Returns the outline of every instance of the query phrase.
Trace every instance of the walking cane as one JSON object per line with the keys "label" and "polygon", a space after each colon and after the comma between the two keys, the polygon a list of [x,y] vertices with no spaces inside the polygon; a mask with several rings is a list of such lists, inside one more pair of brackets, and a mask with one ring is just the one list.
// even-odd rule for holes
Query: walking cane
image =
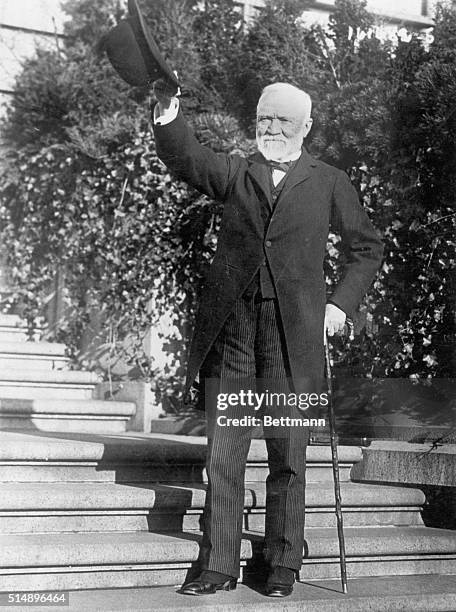
{"label": "walking cane", "polygon": [[[333,475],[335,499],[335,511],[337,519],[337,525],[339,548],[341,581],[343,593],[347,594],[347,580],[346,569],[345,546],[343,527],[343,520],[341,506],[339,469],[337,443],[335,424],[335,417],[333,399],[333,394],[331,364],[331,360],[328,337],[326,333],[325,353],[326,373],[328,390],[329,408],[330,444],[331,444],[332,462]],[[347,319],[347,324],[350,330],[350,340],[353,336],[353,323]]]}

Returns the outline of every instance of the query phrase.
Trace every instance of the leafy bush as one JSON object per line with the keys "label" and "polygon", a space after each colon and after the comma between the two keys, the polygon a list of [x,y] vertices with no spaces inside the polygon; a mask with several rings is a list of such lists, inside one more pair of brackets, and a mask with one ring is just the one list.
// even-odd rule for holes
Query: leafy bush
{"label": "leafy bush", "polygon": [[[153,378],[157,385],[172,390],[180,387],[185,363],[185,349],[203,273],[215,248],[218,206],[172,178],[157,157],[149,124],[148,91],[129,87],[120,80],[104,57],[97,54],[95,43],[124,12],[109,0],[96,6],[83,0],[64,6],[72,18],[66,25],[64,47],[53,52],[41,50],[27,62],[17,80],[16,93],[2,130],[7,147],[0,179],[2,236],[8,247],[8,260],[16,290],[14,299],[23,306],[23,313],[31,325],[39,318],[57,272],[63,277],[64,316],[49,337],[67,343],[77,366],[94,367],[128,362],[131,377]],[[183,101],[202,139],[220,151],[242,150],[249,146],[234,119],[219,113],[202,113],[212,95],[196,73],[186,70],[183,79]],[[190,59],[182,38],[189,37],[196,15],[195,10],[179,1],[163,4],[154,14],[154,31],[167,40],[165,47],[173,65],[183,70]],[[144,335],[165,313],[172,324],[168,342],[174,354],[165,372],[153,363],[144,349]],[[88,332],[99,336],[97,352],[80,353]],[[171,23],[180,31],[179,39],[170,38]],[[223,13],[230,18],[227,2]]]}

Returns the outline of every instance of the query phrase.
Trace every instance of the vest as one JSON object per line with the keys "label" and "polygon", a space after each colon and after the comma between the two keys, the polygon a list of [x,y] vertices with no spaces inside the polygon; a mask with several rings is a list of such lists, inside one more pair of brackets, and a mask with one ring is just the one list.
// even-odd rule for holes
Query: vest
{"label": "vest", "polygon": [[[243,298],[247,300],[256,299],[256,300],[267,299],[273,299],[277,297],[273,279],[267,260],[265,252],[264,259],[257,273],[243,294]],[[262,199],[261,213],[264,229],[264,236],[266,236],[268,228],[273,212],[290,172],[296,163],[294,163],[286,174],[277,185],[274,185],[272,178],[272,171],[270,174],[270,190],[272,198],[272,209],[267,202]]]}

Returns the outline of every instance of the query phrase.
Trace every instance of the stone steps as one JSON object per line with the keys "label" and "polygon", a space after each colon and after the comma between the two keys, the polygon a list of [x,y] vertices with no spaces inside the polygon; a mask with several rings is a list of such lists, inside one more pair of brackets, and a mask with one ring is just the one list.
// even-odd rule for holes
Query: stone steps
{"label": "stone steps", "polygon": [[64,344],[44,342],[31,342],[4,340],[0,331],[0,372],[7,369],[27,371],[31,369],[44,370],[61,370],[68,368],[69,359],[65,356],[66,348]]}
{"label": "stone steps", "polygon": [[28,340],[23,322],[17,315],[0,315],[0,429],[34,431],[65,432],[116,433],[124,432],[136,409],[132,402],[106,401],[94,399],[94,392],[100,380],[99,376],[92,372],[69,370],[69,360],[66,356],[66,348],[64,344]]}
{"label": "stone steps", "polygon": [[[13,314],[4,314],[0,313],[0,340],[5,341],[17,342],[15,341],[25,342],[30,339],[28,334],[28,330],[23,320],[20,316]],[[36,329],[33,334],[35,340],[39,338],[40,330]]]}
{"label": "stone steps", "polygon": [[[194,532],[162,533],[127,532],[123,533],[84,533],[0,535],[0,590],[100,588],[180,584],[197,559],[199,534]],[[345,531],[348,578],[377,575],[442,574],[456,574],[456,533],[445,530],[422,527],[347,527]],[[338,565],[338,543],[336,529],[306,529],[305,556],[301,576],[301,580],[313,580],[337,577]],[[254,549],[261,546],[261,533],[244,533],[241,550],[242,566],[252,558]]]}
{"label": "stone steps", "polygon": [[0,428],[5,429],[36,430],[58,432],[120,433],[125,431],[126,425],[135,412],[135,404],[127,402],[108,401],[89,399],[12,399],[0,399]]}
{"label": "stone steps", "polygon": [[[0,482],[178,482],[204,483],[205,476],[206,439],[201,437],[127,432],[117,435],[93,435],[86,433],[54,433],[50,435],[43,433],[0,432]],[[332,482],[331,455],[329,447],[310,446],[307,455],[307,482]],[[268,473],[265,442],[261,440],[252,440],[246,471],[246,480],[250,482],[264,481]],[[341,481],[348,481],[353,463],[360,460],[362,455],[359,447],[343,447],[339,451]]]}
{"label": "stone steps", "polygon": [[[27,329],[20,316],[0,314],[0,430],[11,430],[62,432],[119,433],[124,432],[136,409],[132,402],[102,401],[94,398],[94,392],[100,380],[99,376],[92,372],[69,370],[69,360],[66,355],[66,348],[64,344],[39,341],[40,330],[36,330],[33,342],[27,335]],[[10,464],[6,471],[10,471],[11,479],[20,476],[20,470]],[[25,439],[20,439],[19,444],[27,443]]]}
{"label": "stone steps", "polygon": [[69,592],[69,606],[61,609],[70,612],[90,611],[95,612],[151,612],[187,612],[191,611],[204,612],[396,612],[454,612],[456,608],[456,589],[454,576],[410,576],[363,578],[350,580],[348,586],[348,594],[341,594],[339,581],[307,581],[296,584],[293,593],[284,600],[272,599],[264,596],[262,586],[238,584],[237,589],[228,593],[220,591],[208,597],[191,597],[181,595],[175,587],[134,588],[126,589],[106,589]]}
{"label": "stone steps", "polygon": [[[11,533],[113,531],[159,531],[198,530],[204,505],[205,487],[200,485],[145,483],[118,484],[112,483],[2,483],[0,487],[0,533]],[[345,525],[350,526],[383,525],[421,525],[420,509],[425,497],[420,490],[342,483],[342,503]],[[306,527],[332,527],[336,525],[334,511],[334,491],[331,483],[309,483],[306,494]],[[249,530],[264,531],[266,490],[264,483],[246,482],[244,527]]]}
{"label": "stone steps", "polygon": [[0,399],[7,399],[91,399],[95,386],[100,379],[98,375],[92,372],[80,371],[20,369],[19,370],[10,367],[1,369],[0,380]]}
{"label": "stone steps", "polygon": [[[200,437],[128,433],[105,435],[74,433],[0,432],[0,568],[0,590],[55,589],[95,589],[180,584],[194,566],[198,554],[199,526],[204,501],[206,440]],[[339,447],[339,454],[343,469],[342,495],[349,578],[422,574],[456,574],[456,531],[426,528],[421,522],[420,509],[425,500],[422,491],[410,488],[349,482],[350,467],[361,459],[360,447]],[[329,580],[339,576],[338,543],[335,521],[330,448],[310,445],[307,458],[308,469],[306,542],[301,577],[306,580]],[[248,458],[242,560],[245,576],[258,571],[257,559],[262,547],[265,495],[264,482],[267,472],[266,449],[264,440],[253,440]]]}

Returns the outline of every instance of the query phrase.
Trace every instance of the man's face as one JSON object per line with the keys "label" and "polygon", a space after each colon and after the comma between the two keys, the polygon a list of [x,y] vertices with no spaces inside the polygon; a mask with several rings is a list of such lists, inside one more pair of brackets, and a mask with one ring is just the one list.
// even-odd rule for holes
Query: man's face
{"label": "man's face", "polygon": [[303,108],[302,98],[289,93],[279,92],[266,93],[260,98],[257,109],[257,121],[256,136],[258,149],[266,159],[285,160],[294,153],[300,150],[304,137],[309,133],[312,121]]}

